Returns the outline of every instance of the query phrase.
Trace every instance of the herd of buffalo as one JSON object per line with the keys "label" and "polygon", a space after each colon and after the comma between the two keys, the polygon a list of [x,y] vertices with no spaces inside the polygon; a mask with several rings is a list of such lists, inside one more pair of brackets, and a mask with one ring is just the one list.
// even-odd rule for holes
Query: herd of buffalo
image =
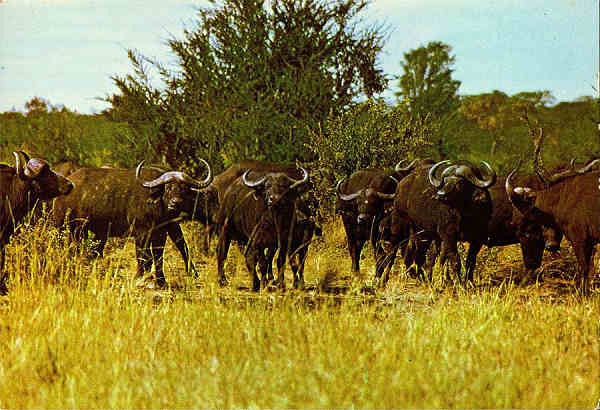
{"label": "herd of buffalo", "polygon": [[[243,161],[214,176],[206,160],[206,177],[199,181],[184,173],[141,164],[135,169],[78,167],[69,161],[50,167],[47,161],[14,151],[15,166],[0,165],[0,291],[6,294],[5,247],[16,228],[30,212],[43,216],[39,210],[44,202],[51,211],[45,215],[51,223],[67,230],[73,238],[83,238],[92,232],[96,240],[93,251],[101,257],[108,237],[132,236],[135,240],[138,284],[147,287],[164,287],[163,252],[167,236],[173,241],[189,272],[194,270],[180,222],[194,219],[206,226],[205,249],[211,236],[219,237],[216,249],[218,281],[223,286],[228,284],[224,266],[231,240],[237,242],[243,249],[247,267],[253,278],[253,290],[258,291],[270,283],[283,287],[286,261],[291,265],[294,287],[301,288],[304,284],[303,268],[309,245],[314,235],[320,235],[318,202],[308,170],[299,165],[293,166],[257,161]],[[520,281],[526,283],[535,279],[535,271],[540,266],[544,249],[557,250],[564,235],[570,241],[579,263],[576,285],[586,292],[596,282],[593,256],[596,243],[600,240],[600,205],[599,172],[593,170],[600,160],[593,160],[577,168],[575,161],[555,168],[546,176],[539,172],[534,175],[517,174],[519,167],[502,178],[484,161],[480,167],[466,161],[432,160],[401,161],[391,170],[373,168],[358,170],[335,185],[336,211],[343,220],[353,271],[358,272],[362,247],[369,240],[375,252],[377,281],[384,286],[399,250],[410,273],[431,280],[433,262],[438,258],[448,280],[450,274],[462,281],[472,281],[478,253],[482,246],[501,246],[520,243],[527,274]],[[457,247],[458,242],[469,243],[464,276]],[[273,275],[272,263],[276,254],[277,278]]]}

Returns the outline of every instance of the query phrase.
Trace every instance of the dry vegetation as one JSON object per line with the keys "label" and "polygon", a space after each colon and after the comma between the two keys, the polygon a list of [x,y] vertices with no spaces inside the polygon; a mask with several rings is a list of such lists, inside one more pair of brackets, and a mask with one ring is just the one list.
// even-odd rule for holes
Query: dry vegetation
{"label": "dry vegetation", "polygon": [[515,247],[482,252],[475,288],[419,284],[403,276],[400,262],[385,292],[369,287],[373,271],[372,251],[366,248],[364,278],[348,278],[350,264],[340,223],[326,225],[325,242],[317,241],[309,253],[306,274],[310,288],[306,291],[249,293],[250,279],[240,254],[234,245],[226,268],[233,284],[224,290],[216,287],[215,256],[203,257],[198,246],[199,227],[190,224],[185,227],[199,273],[197,280],[186,276],[180,259],[169,242],[164,267],[172,289],[164,292],[140,291],[130,283],[135,268],[133,243],[111,242],[104,259],[89,260],[86,256],[88,246],[74,247],[56,230],[42,226],[24,227],[8,247],[7,264],[11,273],[10,294],[0,301],[0,408],[110,407],[114,408],[265,407],[449,407],[470,408],[521,407],[536,408],[593,407],[600,397],[598,334],[599,295],[578,296],[569,280],[575,261],[566,250],[560,259],[546,255],[542,276],[544,284],[524,288],[512,287],[504,278],[521,273],[520,251]]}

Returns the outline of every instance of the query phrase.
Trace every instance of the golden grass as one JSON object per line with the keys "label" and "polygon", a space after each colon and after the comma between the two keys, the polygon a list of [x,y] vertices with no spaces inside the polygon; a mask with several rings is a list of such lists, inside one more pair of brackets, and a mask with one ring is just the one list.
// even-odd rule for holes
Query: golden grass
{"label": "golden grass", "polygon": [[[253,294],[241,255],[233,245],[226,269],[233,283],[226,289],[217,288],[214,256],[200,255],[197,226],[184,226],[200,276],[196,281],[184,275],[183,264],[169,243],[164,268],[173,289],[161,292],[136,290],[130,279],[135,269],[131,240],[122,249],[113,243],[104,259],[88,260],[85,250],[66,243],[60,232],[41,226],[23,229],[8,248],[8,268],[11,272],[10,294],[0,302],[0,407],[39,408],[88,407],[149,408],[229,407],[374,407],[535,408],[594,407],[600,397],[598,335],[599,294],[581,298],[573,289],[558,261],[548,259],[542,271],[546,284],[521,288],[500,280],[509,274],[518,275],[522,265],[516,247],[483,252],[478,270],[480,278],[474,289],[423,284],[404,278],[398,262],[387,289],[374,291],[369,285],[374,271],[371,249],[365,250],[363,279],[349,278],[350,265],[339,222],[325,226],[326,242],[316,242],[310,251],[306,271],[309,290]],[[335,275],[347,292],[336,295],[321,292],[318,285],[326,275]],[[287,268],[289,288],[291,272]]]}

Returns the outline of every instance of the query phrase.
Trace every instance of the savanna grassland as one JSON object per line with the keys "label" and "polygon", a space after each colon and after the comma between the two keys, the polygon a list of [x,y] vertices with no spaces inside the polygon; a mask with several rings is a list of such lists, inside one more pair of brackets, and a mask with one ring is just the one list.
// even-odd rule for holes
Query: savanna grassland
{"label": "savanna grassland", "polygon": [[200,227],[190,223],[184,226],[199,277],[186,277],[181,260],[169,241],[164,268],[172,288],[166,291],[141,291],[132,282],[135,267],[133,243],[111,240],[104,259],[88,259],[89,242],[78,247],[68,243],[60,232],[42,225],[22,227],[7,249],[10,294],[0,301],[0,408],[77,408],[302,407],[537,408],[594,407],[600,397],[598,331],[599,293],[583,298],[571,286],[574,258],[565,249],[558,258],[546,254],[540,276],[544,283],[523,288],[510,285],[506,278],[522,272],[518,247],[481,251],[475,287],[467,289],[449,284],[421,284],[405,277],[399,262],[385,291],[370,287],[374,267],[371,248],[364,251],[364,277],[349,278],[350,263],[340,222],[326,224],[323,239],[313,242],[306,266],[307,291],[291,291],[288,272],[288,291],[249,292],[250,280],[241,255],[233,246],[226,269],[233,284],[223,290],[217,286],[214,252],[205,257],[199,248]]}

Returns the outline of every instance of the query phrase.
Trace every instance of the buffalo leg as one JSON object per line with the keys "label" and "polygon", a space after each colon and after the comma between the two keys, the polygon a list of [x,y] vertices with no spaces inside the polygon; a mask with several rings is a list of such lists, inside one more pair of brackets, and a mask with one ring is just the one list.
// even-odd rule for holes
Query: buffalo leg
{"label": "buffalo leg", "polygon": [[[260,291],[261,286],[261,282],[256,271],[256,265],[260,258],[259,252],[257,249],[250,249],[246,254],[246,266],[252,277],[253,283],[253,291],[257,292]],[[266,280],[263,275],[263,282],[266,282]]]}
{"label": "buffalo leg", "polygon": [[395,261],[396,256],[398,250],[400,246],[397,244],[393,244],[387,252],[381,252],[376,262],[376,279],[379,283],[380,287],[384,288],[389,280],[390,273]]}
{"label": "buffalo leg", "polygon": [[292,265],[292,269],[294,272],[294,289],[303,289],[305,285],[304,276],[304,270],[308,249],[307,244],[302,244],[300,248],[294,257],[294,264]]}
{"label": "buffalo leg", "polygon": [[136,252],[137,268],[136,279],[145,279],[146,272],[150,272],[152,265],[152,257],[149,246],[147,238],[136,238]]}
{"label": "buffalo leg", "polygon": [[426,245],[429,248],[424,250],[425,261],[423,267],[424,265],[424,271],[427,276],[429,281],[431,281],[433,277],[433,271],[435,264],[436,260],[440,253],[441,245],[440,241],[437,239],[433,239],[430,243]]}
{"label": "buffalo leg", "polygon": [[223,226],[220,233],[216,251],[217,255],[218,278],[218,282],[221,287],[227,286],[228,281],[224,271],[224,265],[228,252],[231,240],[226,230],[226,226]]}
{"label": "buffalo leg", "polygon": [[177,223],[171,223],[167,228],[167,232],[170,239],[172,240],[180,254],[183,260],[185,265],[185,270],[187,274],[191,273],[195,274],[196,272],[195,268],[191,260],[190,255],[189,248],[186,242],[181,226]]}
{"label": "buffalo leg", "polygon": [[474,276],[474,272],[476,265],[476,260],[478,253],[482,247],[482,243],[472,242],[469,243],[469,247],[467,255],[465,271],[466,271],[466,280],[469,282],[473,282]]}
{"label": "buffalo leg", "polygon": [[342,219],[344,224],[345,232],[346,230],[347,243],[352,263],[352,271],[357,274],[359,273],[360,257],[365,241],[364,239],[359,239],[357,230],[359,229],[355,224],[355,217],[351,218],[345,215],[342,215]]}
{"label": "buffalo leg", "polygon": [[[450,281],[450,271],[452,271],[456,277],[460,277],[461,265],[457,247],[457,242],[453,240],[442,240],[440,255],[440,265],[446,272],[445,276],[447,281]],[[448,261],[450,266],[448,266]]]}
{"label": "buffalo leg", "polygon": [[160,288],[166,287],[166,280],[163,269],[164,261],[163,254],[164,256],[164,249],[167,237],[167,233],[163,231],[158,232],[154,232],[151,241],[151,252],[154,265],[155,269],[155,275],[156,285]]}
{"label": "buffalo leg", "polygon": [[575,244],[572,241],[573,246],[578,262],[579,267],[576,282],[576,286],[580,287],[585,295],[590,291],[590,283],[593,279],[595,273],[593,257],[595,246],[595,244],[587,238],[586,238],[579,243]]}
{"label": "buffalo leg", "polygon": [[273,282],[274,280],[272,262],[276,252],[276,248],[266,248],[266,255],[263,261],[264,265],[261,268],[261,272],[265,277],[267,282]]}

